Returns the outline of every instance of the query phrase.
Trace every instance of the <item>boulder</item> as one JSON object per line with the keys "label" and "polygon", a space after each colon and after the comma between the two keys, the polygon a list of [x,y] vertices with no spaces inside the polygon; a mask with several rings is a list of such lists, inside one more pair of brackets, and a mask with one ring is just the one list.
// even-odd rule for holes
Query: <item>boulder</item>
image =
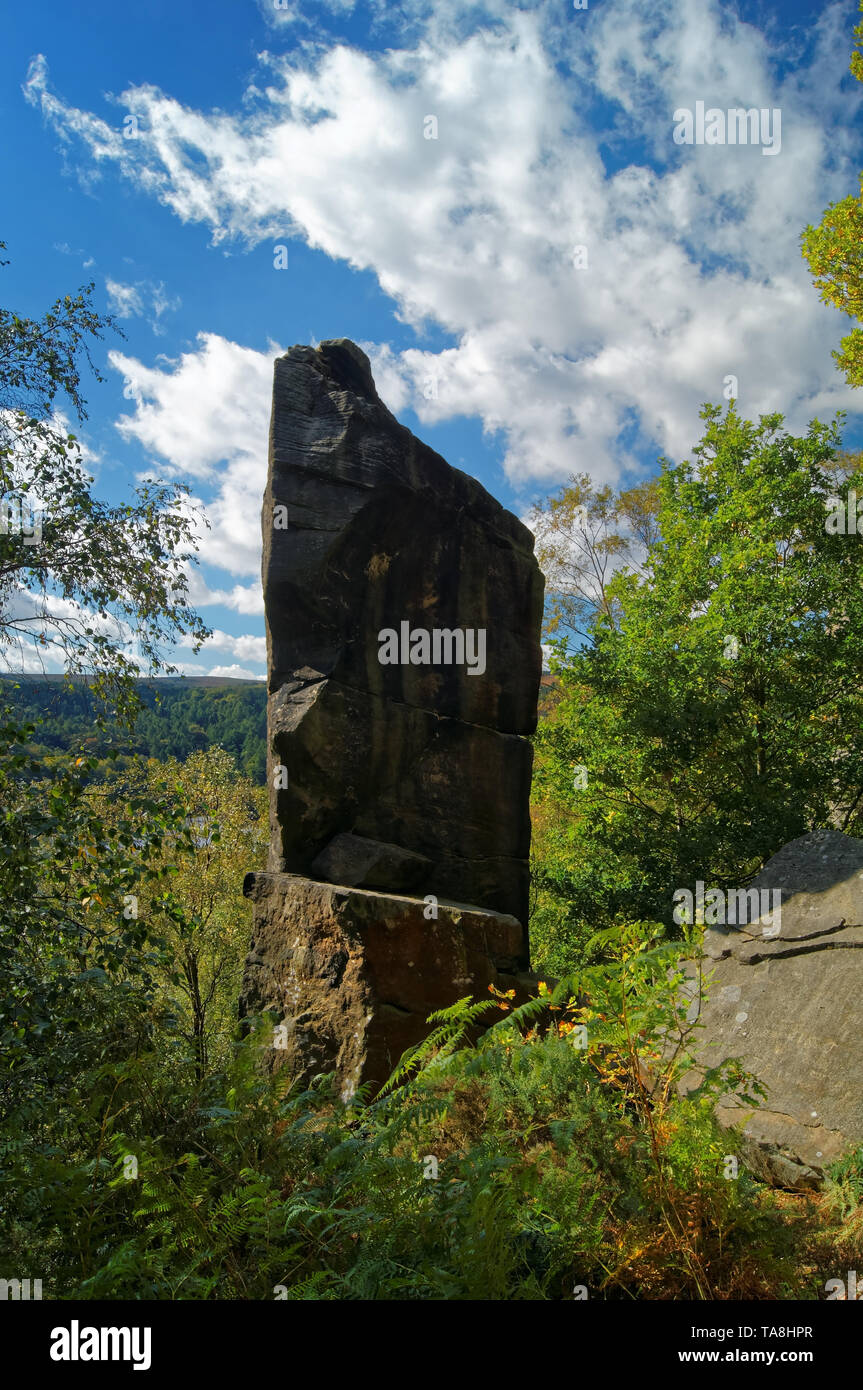
{"label": "boulder", "polygon": [[[768,861],[751,888],[779,891],[780,916],[753,920],[743,927],[716,926],[704,930],[702,967],[709,998],[700,999],[697,965],[689,963],[690,1020],[703,1026],[696,1031],[698,1063],[704,1067],[734,1056],[767,1087],[767,1099],[754,1111],[732,1096],[722,1098],[716,1112],[722,1125],[741,1127],[744,1157],[755,1171],[777,1185],[792,1188],[819,1187],[827,1165],[863,1141],[863,1099],[859,1053],[863,1029],[863,841],[832,830],[818,830],[790,842]],[[684,1079],[685,1091],[695,1086],[703,1073],[699,1070]]]}
{"label": "boulder", "polygon": [[418,898],[327,884],[294,875],[264,872],[247,875],[243,890],[254,906],[253,945],[246,962],[241,998],[241,1016],[269,1013],[273,1024],[273,1044],[264,1054],[271,1069],[286,1066],[306,1080],[317,1072],[337,1072],[343,1098],[349,1098],[360,1084],[370,1082],[374,1090],[386,1080],[404,1051],[428,1035],[427,1014],[468,996],[489,998],[488,985],[504,990],[515,989],[518,1003],[527,996],[519,971],[523,926],[513,917],[451,902],[428,903]]}

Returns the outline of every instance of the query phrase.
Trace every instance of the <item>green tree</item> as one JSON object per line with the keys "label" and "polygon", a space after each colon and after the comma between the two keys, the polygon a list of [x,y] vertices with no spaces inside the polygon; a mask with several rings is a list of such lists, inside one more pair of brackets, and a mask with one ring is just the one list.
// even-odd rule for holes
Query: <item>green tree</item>
{"label": "green tree", "polygon": [[[166,884],[176,870],[162,849],[180,860],[195,848],[188,817],[163,800],[140,794],[105,814],[93,785],[96,758],[60,753],[38,763],[32,752],[35,726],[17,724],[4,708],[0,717],[0,1167],[14,1174],[1,1188],[0,1218],[13,1250],[15,1224],[29,1215],[49,1246],[71,1242],[82,1269],[95,1257],[97,1193],[103,1169],[106,1128],[123,1068],[168,1051],[175,1036],[164,1014],[162,976],[172,968],[164,928],[180,911]],[[199,642],[207,631],[186,603],[186,569],[195,528],[181,489],[146,483],[134,505],[111,508],[93,499],[76,442],[53,409],[61,394],[83,418],[80,372],[92,342],[110,322],[92,309],[90,285],[75,296],[65,296],[40,321],[0,314],[0,640],[7,645],[29,639],[40,649],[55,647],[69,671],[88,670],[96,694],[113,697],[119,714],[131,719],[137,705],[135,652],[152,665],[162,662],[162,646],[189,632]],[[35,494],[44,509],[41,530],[24,522],[22,501]],[[57,1155],[75,1153],[70,1182],[61,1182]],[[145,893],[154,906],[145,921],[136,908]],[[148,1103],[140,1091],[135,1103],[139,1120]]]}
{"label": "green tree", "polygon": [[826,529],[838,475],[863,492],[858,460],[837,461],[838,428],[814,422],[802,438],[785,433],[778,413],[752,423],[708,405],[701,413],[707,424],[693,461],[661,465],[657,529],[643,575],[621,569],[608,586],[617,617],[598,612],[587,647],[558,665],[562,694],[537,735],[538,879],[557,901],[567,903],[572,936],[592,921],[601,926],[618,916],[669,921],[672,890],[699,877],[719,887],[742,885],[782,843],[816,826],[835,825],[853,833],[860,825],[863,794],[863,653],[857,636],[863,627],[863,550],[857,537]]}
{"label": "green tree", "polygon": [[81,382],[83,365],[92,365],[90,346],[113,321],[92,308],[92,283],[73,296],[62,296],[39,321],[0,310],[0,650],[15,647],[60,655],[68,672],[90,672],[95,690],[113,698],[124,718],[138,705],[134,684],[142,661],[150,671],[176,669],[166,661],[166,650],[181,636],[192,635],[194,651],[210,633],[188,604],[188,566],[194,562],[195,515],[186,486],[149,480],[135,489],[135,501],[113,507],[92,497],[92,479],[83,466],[81,445],[55,411],[57,397],[65,397],[80,421],[86,414]]}
{"label": "green tree", "polygon": [[[808,264],[822,301],[833,305],[852,318],[863,321],[863,173],[860,174],[860,194],[849,196],[826,209],[818,226],[808,225],[802,235],[802,254]],[[863,385],[863,328],[857,327],[841,340],[841,351],[832,354],[848,383],[854,386]],[[854,30],[855,44],[849,68],[857,80],[863,82],[863,22]],[[863,0],[859,7],[863,13]]]}
{"label": "green tree", "polygon": [[[29,1142],[37,1142],[47,1111],[73,1092],[82,1072],[109,1054],[116,1059],[137,1048],[150,1031],[159,988],[156,970],[171,968],[163,927],[174,907],[166,888],[172,874],[161,846],[166,842],[175,856],[192,850],[192,836],[184,816],[163,802],[141,795],[132,798],[107,822],[87,780],[95,760],[65,756],[49,771],[27,753],[26,744],[33,729],[4,723],[0,729],[0,1013],[0,1127],[24,1121]],[[148,891],[157,908],[146,923],[137,911],[138,900]]]}
{"label": "green tree", "polygon": [[[184,762],[148,760],[105,786],[104,801],[122,803],[130,796],[161,805],[172,823],[183,817],[182,853],[177,853],[169,837],[163,840],[158,857],[164,874],[170,874],[171,912],[160,929],[168,949],[171,969],[161,971],[162,984],[171,1001],[176,1003],[180,1029],[192,1052],[199,1078],[227,1061],[236,1027],[236,1009],[249,932],[249,909],[241,891],[245,873],[264,866],[269,835],[266,786],[239,775],[234,758],[219,746],[191,754]],[[166,903],[157,879],[152,889],[143,886],[139,908],[143,921],[153,916],[155,928]]]}

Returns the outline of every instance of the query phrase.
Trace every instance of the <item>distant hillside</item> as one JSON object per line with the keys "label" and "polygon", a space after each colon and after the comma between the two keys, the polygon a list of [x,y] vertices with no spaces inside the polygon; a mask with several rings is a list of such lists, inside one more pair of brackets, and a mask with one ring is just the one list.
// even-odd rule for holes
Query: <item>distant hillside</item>
{"label": "distant hillside", "polygon": [[[95,725],[95,705],[86,677],[74,677],[71,691],[60,676],[26,675],[9,676],[0,672],[0,706],[11,705],[21,722],[40,723],[31,746],[36,752],[58,752],[81,748],[102,757],[110,746],[118,750],[122,760],[138,755],[164,760],[170,757],[183,759],[194,751],[219,744],[233,754],[242,773],[261,783],[266,779],[266,682],[218,677],[162,677],[138,683],[144,705],[133,734],[113,725],[102,731]],[[557,677],[543,674],[538,698],[540,715],[548,715],[560,695]]]}
{"label": "distant hillside", "polygon": [[165,677],[138,683],[144,706],[133,733],[112,725],[102,731],[95,724],[96,705],[85,678],[75,679],[70,690],[59,676],[0,676],[0,705],[10,705],[20,721],[39,723],[32,746],[46,752],[84,748],[98,756],[104,756],[110,746],[118,750],[124,759],[137,754],[162,760],[171,757],[183,759],[194,751],[220,745],[235,756],[241,772],[262,783],[266,775],[266,682],[210,677]]}

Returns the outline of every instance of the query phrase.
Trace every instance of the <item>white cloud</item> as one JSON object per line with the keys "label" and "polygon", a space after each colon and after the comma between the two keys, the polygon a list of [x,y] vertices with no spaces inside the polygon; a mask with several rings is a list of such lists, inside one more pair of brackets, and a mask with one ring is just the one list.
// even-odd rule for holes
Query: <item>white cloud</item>
{"label": "white cloud", "polygon": [[276,27],[297,24],[302,17],[299,5],[295,0],[258,0],[258,8],[263,18],[269,23]]}
{"label": "white cloud", "polygon": [[136,402],[135,416],[121,416],[116,425],[123,436],[137,438],[144,447],[161,457],[176,475],[211,481],[232,456],[259,457],[261,441],[266,445],[271,391],[273,354],[251,351],[210,332],[198,334],[199,347],[175,360],[163,358],[161,367],[149,367],[116,351],[109,352],[110,365],[125,377],[124,395]]}
{"label": "white cloud", "polygon": [[[110,364],[125,377],[124,395],[135,401],[135,414],[121,416],[116,425],[125,438],[134,438],[161,460],[161,472],[215,486],[217,492],[205,508],[212,528],[201,535],[200,558],[234,575],[258,575],[260,570],[260,509],[266,478],[268,429],[274,355],[280,350],[274,343],[266,354],[242,347],[214,334],[199,334],[198,348],[156,368],[114,351],[109,354]],[[237,612],[256,611],[238,588],[234,590]]]}
{"label": "white cloud", "polygon": [[[563,16],[559,6],[490,4],[480,27],[470,6],[402,7],[420,35],[412,47],[366,52],[324,41],[264,61],[255,101],[236,114],[197,112],[149,85],[123,92],[122,108],[138,116],[147,138],[126,142],[107,123],[58,99],[49,89],[44,59],[35,61],[26,88],[67,142],[77,136],[89,150],[91,173],[111,162],[182,219],[209,226],[214,245],[233,237],[254,244],[293,233],[330,256],[374,273],[405,323],[441,325],[457,345],[439,353],[378,347],[375,356],[385,398],[397,409],[411,402],[425,422],[474,413],[506,440],[506,468],[514,481],[558,480],[574,470],[614,479],[642,447],[683,456],[700,433],[697,406],[721,398],[725,376],[736,375],[744,414],[783,409],[796,429],[812,414],[857,406],[830,357],[845,322],[819,301],[800,256],[799,232],[829,201],[857,188],[857,159],[849,123],[861,104],[857,91],[840,91],[849,45],[848,6],[828,4],[815,25],[813,50],[800,58],[796,31],[764,34],[713,0],[620,0]],[[158,373],[114,354],[138,392],[136,413],[122,427],[196,478],[221,472],[214,531],[234,574],[250,574],[257,563],[257,504],[263,482],[264,439],[270,364],[262,355],[207,334],[196,351]],[[700,100],[708,105],[782,108],[782,152],[768,159],[756,148],[673,145],[673,111]],[[587,247],[588,268],[574,268],[573,247]],[[423,139],[424,119],[433,114],[439,138]]]}
{"label": "white cloud", "polygon": [[217,666],[205,673],[212,677],[257,680],[262,678],[260,673],[241,666],[236,664],[228,666]]}
{"label": "white cloud", "polygon": [[168,294],[163,281],[156,284],[145,280],[130,284],[116,281],[108,277],[105,282],[111,311],[121,318],[136,316],[146,317],[149,311],[149,322],[153,332],[159,335],[165,331],[161,321],[164,313],[176,311],[181,305],[181,297]]}
{"label": "white cloud", "polygon": [[119,317],[124,318],[143,314],[143,303],[140,292],[135,286],[122,283],[106,278],[106,287],[111,311]]}
{"label": "white cloud", "polygon": [[37,674],[63,674],[64,664],[60,658],[50,654],[45,656],[40,649],[27,646],[19,642],[8,648],[0,648],[0,675]]}
{"label": "white cloud", "polygon": [[[218,629],[214,629],[211,637],[200,647],[200,655],[205,658],[218,651],[225,652],[241,661],[257,663],[259,666],[266,667],[266,637],[248,634],[232,635]],[[194,646],[194,640],[189,634],[178,639],[178,648],[190,648]]]}
{"label": "white cloud", "polygon": [[163,333],[164,329],[161,324],[161,317],[168,312],[175,312],[181,307],[182,301],[179,295],[171,295],[167,291],[163,281],[150,287],[153,317],[151,321],[151,326],[156,333]]}
{"label": "white cloud", "polygon": [[[5,639],[0,643],[0,670],[58,673],[64,669],[63,644],[71,628],[80,629],[85,622],[109,636],[126,657],[144,670],[145,663],[136,649],[133,631],[125,621],[112,617],[103,618],[86,610],[78,603],[53,594],[39,595],[16,583],[11,589],[4,604]],[[262,636],[247,634],[234,635],[214,628],[212,636],[200,647],[198,663],[185,663],[176,658],[183,650],[194,648],[194,639],[189,633],[179,637],[174,648],[168,654],[168,660],[182,674],[242,675],[257,679],[266,671],[266,639]],[[235,663],[210,669],[199,664],[218,652],[223,652],[238,659]],[[256,663],[257,670],[240,666],[239,662]],[[39,645],[40,635],[45,637],[48,647]]]}
{"label": "white cloud", "polygon": [[[202,653],[207,654],[213,649],[226,652],[242,661],[254,661],[266,665],[266,639],[261,636],[247,635],[233,636],[215,628],[211,638],[208,639],[201,649]],[[192,645],[191,641],[183,639],[179,645],[188,646]]]}
{"label": "white cloud", "polygon": [[88,609],[76,601],[51,592],[36,592],[15,579],[4,595],[2,640],[0,644],[0,665],[23,671],[61,672],[66,666],[65,652],[71,648],[81,651],[80,643],[69,640],[82,638],[86,626],[107,638],[130,661],[143,668],[144,662],[137,652],[132,629],[125,620],[110,614],[103,616]]}
{"label": "white cloud", "polygon": [[260,580],[246,586],[236,585],[230,590],[212,589],[208,586],[196,568],[189,567],[187,571],[188,583],[188,600],[194,608],[204,608],[212,606],[221,606],[248,616],[264,615],[263,593]]}

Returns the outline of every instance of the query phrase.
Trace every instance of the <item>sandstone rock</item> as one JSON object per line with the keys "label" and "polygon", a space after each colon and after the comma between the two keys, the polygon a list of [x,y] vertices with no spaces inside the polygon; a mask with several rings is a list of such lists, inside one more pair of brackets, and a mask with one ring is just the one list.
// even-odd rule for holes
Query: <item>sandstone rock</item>
{"label": "sandstone rock", "polygon": [[[704,1030],[697,1034],[698,1063],[712,1066],[727,1057],[736,1057],[767,1086],[768,1098],[754,1113],[729,1096],[719,1103],[717,1115],[723,1125],[743,1125],[744,1157],[755,1170],[781,1187],[818,1187],[828,1164],[863,1141],[863,1099],[859,1055],[863,1026],[863,841],[823,829],[793,840],[770,859],[751,887],[782,891],[779,931],[764,918],[745,927],[710,927],[703,935],[709,999],[699,1011]],[[690,965],[691,1021],[699,1017],[695,967]],[[686,1090],[697,1083],[700,1072],[686,1078]]]}
{"label": "sandstone rock", "polygon": [[247,876],[243,889],[254,905],[253,947],[247,959],[241,995],[241,1016],[270,1012],[275,1020],[274,1038],[281,1044],[266,1050],[269,1067],[287,1066],[306,1079],[316,1072],[337,1071],[346,1098],[364,1081],[377,1087],[386,1080],[405,1049],[428,1035],[427,1014],[466,996],[487,997],[489,983],[503,990],[515,988],[517,1001],[525,997],[524,982],[517,974],[522,948],[522,925],[513,917],[454,903],[439,902],[436,917],[425,915],[434,909],[417,898],[325,884],[289,874],[255,873]]}
{"label": "sandstone rock", "polygon": [[[276,361],[269,475],[263,510],[263,581],[268,635],[270,764],[286,768],[288,784],[273,794],[271,870],[311,874],[319,855],[342,833],[391,844],[426,858],[429,869],[414,889],[510,913],[525,922],[527,913],[531,749],[524,736],[535,728],[541,657],[539,638],[543,586],[530,532],[471,478],[453,468],[396,421],[377,396],[367,358],[353,343],[341,340],[292,349]],[[381,664],[381,632],[443,634],[437,662]],[[460,664],[456,633],[475,634],[472,669],[466,647]],[[484,633],[484,661],[479,663],[479,632]]]}
{"label": "sandstone rock", "polygon": [[525,996],[531,749],[526,737],[535,727],[541,667],[540,626],[544,588],[529,531],[472,479],[452,467],[397,422],[377,396],[367,357],[351,342],[340,340],[291,350],[276,362],[268,479],[263,508],[263,582],[268,643],[271,842],[267,873],[248,876],[245,890],[256,906],[240,1004],[241,1016],[267,1011],[280,1021],[280,1046],[269,1059],[302,1075],[336,1069],[345,1094],[366,1080],[381,1085],[407,1047],[428,1035],[427,1015],[467,995],[483,996],[492,982]]}

